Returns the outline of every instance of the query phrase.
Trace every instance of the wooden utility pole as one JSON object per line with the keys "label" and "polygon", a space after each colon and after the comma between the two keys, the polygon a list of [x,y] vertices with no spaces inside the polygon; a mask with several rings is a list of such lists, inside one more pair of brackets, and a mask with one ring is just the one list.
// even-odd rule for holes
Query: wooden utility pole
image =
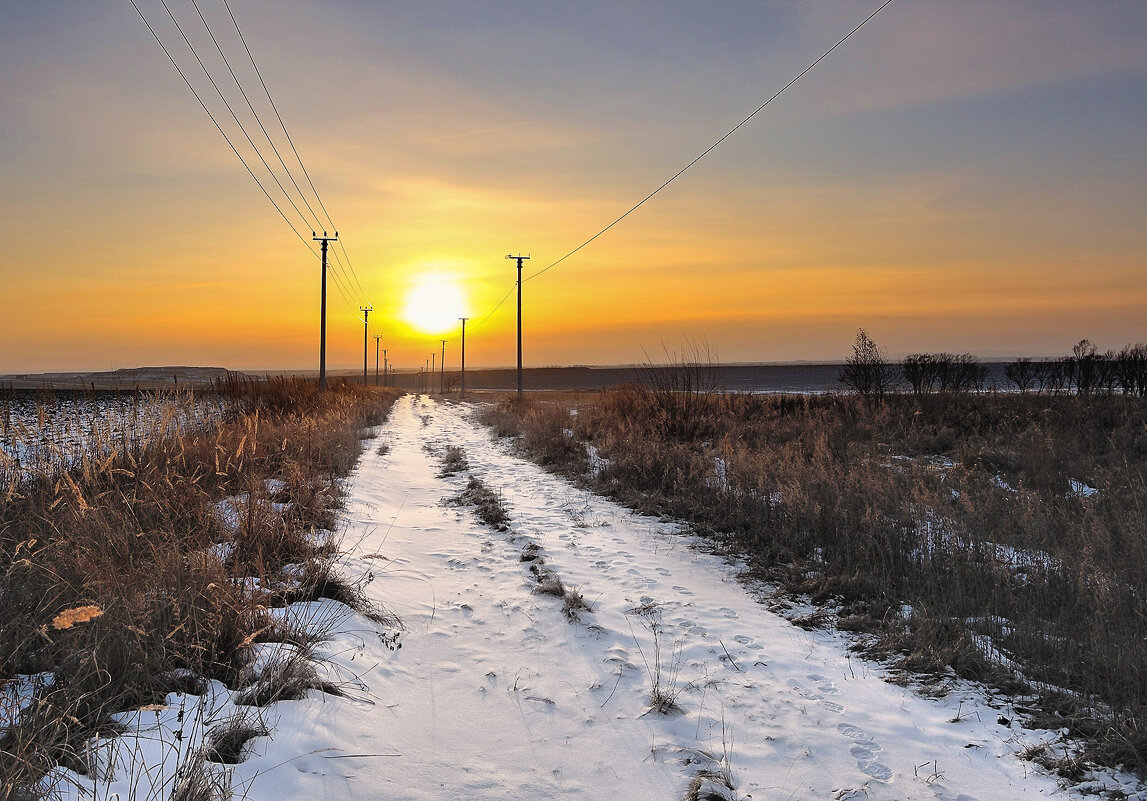
{"label": "wooden utility pole", "polygon": [[333,237],[328,237],[325,230],[323,236],[319,237],[312,232],[313,241],[321,241],[321,262],[322,266],[320,328],[319,390],[324,392],[327,388],[326,375],[326,306],[327,284],[327,264],[328,242],[338,240],[338,232],[336,231]]}
{"label": "wooden utility pole", "polygon": [[373,310],[372,306],[360,306],[360,311],[364,312],[364,356],[363,379],[363,385],[365,388],[368,384],[367,377],[367,362],[368,326],[369,313]]}
{"label": "wooden utility pole", "polygon": [[388,366],[388,356],[387,358],[388,349],[382,349],[383,359],[383,386],[390,386],[390,380]]}
{"label": "wooden utility pole", "polygon": [[444,393],[444,377],[445,355],[445,345],[448,341],[444,339],[441,342],[441,356],[439,368],[440,376],[440,395]]}
{"label": "wooden utility pole", "polygon": [[466,323],[469,318],[463,317],[459,318],[462,324],[461,335],[461,373],[460,398],[464,399],[465,393],[465,329]]}
{"label": "wooden utility pole", "polygon": [[524,256],[520,255],[507,255],[506,259],[515,259],[517,267],[517,396],[520,402],[523,398],[523,370],[522,347],[522,273],[523,261],[529,259],[530,255]]}
{"label": "wooden utility pole", "polygon": [[379,387],[379,347],[382,336],[380,333],[375,335],[376,343],[376,359],[375,382],[375,386]]}

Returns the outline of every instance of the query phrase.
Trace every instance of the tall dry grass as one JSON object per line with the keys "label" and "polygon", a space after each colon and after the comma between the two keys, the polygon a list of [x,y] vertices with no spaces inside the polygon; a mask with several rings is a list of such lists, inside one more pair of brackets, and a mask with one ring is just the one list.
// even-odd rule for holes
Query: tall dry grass
{"label": "tall dry grass", "polygon": [[[485,419],[503,435],[514,434],[532,456],[638,510],[681,518],[747,560],[752,574],[835,606],[837,626],[857,631],[868,648],[912,672],[983,680],[1017,694],[1032,717],[1092,738],[1088,758],[1147,771],[1147,405],[1137,398],[998,395],[891,396],[878,403],[851,396],[709,395],[686,435],[654,388],[626,387],[605,392],[571,416],[569,407],[540,400],[505,401],[489,409]],[[597,469],[588,473],[584,443],[596,449]]]}
{"label": "tall dry grass", "polygon": [[[0,506],[0,684],[13,682],[18,675],[51,674],[25,711],[0,710],[0,797],[38,797],[40,777],[55,764],[84,771],[78,756],[90,735],[110,727],[109,714],[162,700],[170,690],[187,689],[209,678],[233,685],[241,678],[245,649],[269,627],[267,607],[285,602],[283,566],[303,563],[315,582],[330,580],[321,558],[330,545],[314,536],[315,530],[333,528],[339,500],[339,478],[352,468],[360,452],[364,427],[381,423],[398,393],[339,385],[324,394],[308,383],[293,380],[247,381],[232,379],[210,395],[221,412],[207,419],[187,417],[189,395],[161,394],[142,401],[152,403],[135,427],[89,431],[82,453],[60,451],[31,465],[6,460],[0,467],[4,485]],[[235,527],[219,511],[225,498],[237,512]]]}

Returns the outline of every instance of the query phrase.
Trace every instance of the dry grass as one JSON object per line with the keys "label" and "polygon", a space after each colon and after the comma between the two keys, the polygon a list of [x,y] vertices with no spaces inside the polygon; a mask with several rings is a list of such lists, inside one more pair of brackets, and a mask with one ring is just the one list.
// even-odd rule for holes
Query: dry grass
{"label": "dry grass", "polygon": [[[889,396],[879,403],[854,397],[714,395],[694,397],[685,429],[650,388],[630,387],[602,392],[595,404],[582,403],[575,417],[564,405],[536,398],[498,403],[485,417],[500,435],[516,435],[527,455],[640,511],[684,519],[748,561],[752,573],[829,605],[842,626],[857,632],[865,646],[911,670],[987,681],[1013,693],[1041,683],[1059,687],[1073,697],[1090,699],[1083,711],[1059,723],[1095,740],[1094,759],[1147,771],[1147,406],[1141,398],[1008,395]],[[585,445],[596,448],[597,469],[587,471]]]}
{"label": "dry grass", "polygon": [[253,715],[245,711],[240,711],[232,715],[211,729],[208,733],[204,750],[204,759],[209,762],[233,765],[243,761],[246,746],[252,739],[269,735],[269,731],[257,715]]}
{"label": "dry grass", "polygon": [[453,501],[459,504],[473,506],[477,515],[482,521],[500,531],[507,530],[511,519],[508,508],[501,493],[491,489],[480,479],[476,477],[470,477],[467,486]]}
{"label": "dry grass", "polygon": [[180,768],[181,774],[171,795],[171,801],[230,801],[233,795],[229,774],[221,770],[206,758],[205,752],[191,754],[190,760]]}
{"label": "dry grass", "polygon": [[455,445],[450,445],[445,450],[442,456],[442,467],[438,477],[447,477],[469,469],[469,465],[462,448]]}
{"label": "dry grass", "polygon": [[342,690],[334,683],[321,679],[307,654],[295,651],[291,651],[282,657],[271,660],[257,675],[252,677],[251,683],[236,694],[234,701],[235,706],[265,707],[278,701],[302,699],[312,689],[336,696],[343,696]]}
{"label": "dry grass", "polygon": [[[14,725],[0,731],[0,798],[32,788],[49,767],[65,760],[114,713],[160,700],[170,691],[185,688],[189,677],[218,679],[235,687],[242,671],[247,644],[270,624],[265,608],[299,595],[324,596],[334,581],[320,567],[329,547],[317,543],[311,532],[333,527],[340,498],[336,478],[352,468],[360,452],[363,428],[381,422],[398,393],[337,387],[324,394],[301,381],[230,381],[213,396],[221,414],[191,426],[180,409],[191,397],[164,395],[139,400],[160,405],[139,416],[141,423],[129,432],[91,431],[83,452],[49,454],[32,468],[7,460],[0,463],[0,586],[0,681],[22,674],[53,673],[56,684],[40,693]],[[225,498],[238,499],[235,529],[219,513],[218,505]],[[285,566],[315,565],[302,576],[284,573]],[[203,784],[189,779],[188,797],[196,796]],[[219,543],[228,549],[222,558],[212,550]]]}

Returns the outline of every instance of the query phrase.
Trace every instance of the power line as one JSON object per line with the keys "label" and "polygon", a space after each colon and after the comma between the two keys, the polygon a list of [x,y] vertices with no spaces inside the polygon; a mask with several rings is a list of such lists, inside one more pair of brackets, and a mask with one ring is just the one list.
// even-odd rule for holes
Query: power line
{"label": "power line", "polygon": [[349,254],[346,249],[344,244],[340,239],[339,246],[347,263],[347,268],[349,271],[350,275],[361,294],[366,295],[366,293],[361,284],[351,262]]}
{"label": "power line", "polygon": [[[630,208],[588,239],[552,263],[525,278],[526,281],[536,278],[557,266],[603,235],[660,192],[685,172],[720,145],[733,134],[829,55],[892,2],[892,0],[885,0],[881,5],[827,51],[806,67],[772,96],[668,179]],[[487,322],[505,303],[514,293],[518,286],[516,281],[499,302],[475,326],[480,326]]]}
{"label": "power line", "polygon": [[[267,141],[302,201],[311,215],[312,220],[305,220],[308,225],[314,224],[314,228],[322,228],[321,222],[299,187],[263,123],[247,94],[198,4],[197,0],[192,0],[192,4],[204,25],[224,64],[234,81],[255,120],[263,133]],[[296,205],[296,210],[303,216]]]}
{"label": "power line", "polygon": [[328,273],[334,284],[337,291],[349,308],[353,310],[355,304],[348,293],[348,289],[344,284],[345,279],[340,277],[337,271],[333,270],[328,261]]}
{"label": "power line", "polygon": [[504,296],[485,317],[472,326],[474,327],[479,327],[489,320],[513,294],[518,286],[516,282]]}
{"label": "power line", "polygon": [[[349,257],[347,261],[347,266],[344,267],[343,261],[339,256],[337,251],[332,251],[340,273],[343,275],[349,289],[357,288],[360,297],[369,300],[366,293],[353,270],[354,269],[350,269]],[[341,239],[339,243],[341,246]]]}
{"label": "power line", "polygon": [[[233,109],[187,36],[183,29],[174,16],[165,0],[160,0],[180,35],[184,41],[240,130],[271,177],[306,227],[311,227],[310,223],[305,217],[277,177]],[[211,34],[209,27],[207,32]]]}
{"label": "power line", "polygon": [[134,0],[129,0],[163,51],[175,68],[206,114],[263,193],[306,248],[315,256],[319,255],[298,230],[275,201],[251,168],[188,79],[163,42]]}
{"label": "power line", "polygon": [[[230,8],[228,0],[223,0],[225,6],[246,52],[268,100],[279,122],[288,143],[326,219],[332,230],[338,228],[334,224],[319,193],[304,164],[280,114],[268,88],[260,72],[235,16]],[[358,280],[344,243],[340,239],[338,243],[346,258],[350,272],[363,295],[366,294]]]}
{"label": "power line", "polygon": [[[134,0],[133,6],[199,103],[249,174],[302,243],[315,257],[319,255],[288,217],[250,166],[187,77],[162,40]],[[280,190],[303,222],[310,227],[310,223],[275,174],[222,92],[207,66],[201,58],[165,0],[160,1],[180,35],[246,139]],[[232,68],[218,40],[195,0],[191,0],[193,5],[227,68],[252,113],[303,202],[317,222],[321,223],[290,171],[245,91],[239,78]],[[360,296],[365,297],[366,293],[353,270],[349,275],[336,251],[332,250],[337,266],[330,265],[329,273],[339,295],[349,308],[353,309],[357,303],[350,296],[354,294],[351,284],[357,285]],[[283,121],[275,108],[276,114],[287,138],[291,142]],[[302,163],[292,142],[291,144],[297,159]],[[308,175],[308,182],[314,191],[314,186]],[[243,35],[236,24],[241,40]],[[268,98],[274,108],[274,104],[268,93]],[[316,191],[316,197],[322,205]],[[322,228],[321,224],[315,227]]]}
{"label": "power line", "polygon": [[544,268],[528,276],[525,280],[531,280],[555,267],[600,237],[665,188],[699,161],[714,150],[767,106],[835,50],[893,1],[886,0],[851,31],[822,55],[809,65],[766,101],[663,183],[622,214],[584,242]]}
{"label": "power line", "polygon": [[334,225],[318,192],[313,183],[289,134],[282,118],[279,113],[267,86],[261,75],[250,49],[227,0],[223,0],[225,6],[251,62],[253,68],[263,88],[267,98],[280,124],[286,138],[321,208],[331,229],[334,230]]}

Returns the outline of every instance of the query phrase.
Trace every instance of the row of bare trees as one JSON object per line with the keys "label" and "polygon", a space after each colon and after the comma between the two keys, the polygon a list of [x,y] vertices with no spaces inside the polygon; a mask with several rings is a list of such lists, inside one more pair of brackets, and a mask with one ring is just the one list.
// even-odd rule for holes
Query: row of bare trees
{"label": "row of bare trees", "polygon": [[1141,397],[1147,396],[1147,344],[1126,345],[1119,353],[1112,350],[1100,353],[1095,345],[1084,338],[1074,347],[1072,355],[1058,359],[1036,361],[1028,358],[1017,359],[1005,367],[1006,378],[1022,393],[1052,394],[1111,395],[1119,393]]}
{"label": "row of bare trees", "polygon": [[901,372],[904,379],[911,387],[914,393],[977,391],[983,390],[987,378],[988,370],[974,356],[967,354],[938,353],[934,354],[922,353],[907,356],[901,364]]}
{"label": "row of bare trees", "polygon": [[[1126,345],[1119,353],[1112,350],[1102,353],[1086,338],[1075,345],[1070,356],[1057,359],[1034,360],[1030,358],[1015,359],[1004,367],[1004,377],[1021,393],[1094,395],[1119,393],[1141,397],[1147,396],[1147,344]],[[846,358],[839,380],[847,389],[867,397],[879,397],[907,386],[916,394],[940,392],[979,392],[986,388],[989,369],[970,354],[920,353],[910,355],[898,364],[889,361],[884,350],[862,329],[858,329],[851,356]]]}

